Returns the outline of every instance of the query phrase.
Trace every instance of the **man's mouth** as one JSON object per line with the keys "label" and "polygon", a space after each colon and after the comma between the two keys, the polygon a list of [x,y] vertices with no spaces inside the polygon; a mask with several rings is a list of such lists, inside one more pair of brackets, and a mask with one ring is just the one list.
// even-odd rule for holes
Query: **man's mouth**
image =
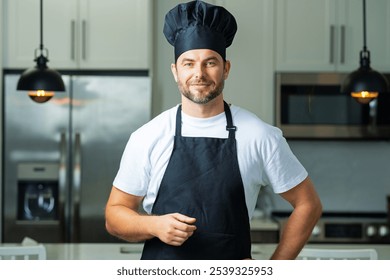
{"label": "man's mouth", "polygon": [[193,83],[189,85],[193,86],[208,86],[211,84],[209,83]]}

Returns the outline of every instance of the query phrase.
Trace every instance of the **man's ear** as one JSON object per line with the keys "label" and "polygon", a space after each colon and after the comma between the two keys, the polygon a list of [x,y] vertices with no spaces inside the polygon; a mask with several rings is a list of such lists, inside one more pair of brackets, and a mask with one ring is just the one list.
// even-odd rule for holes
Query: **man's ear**
{"label": "man's ear", "polygon": [[231,66],[231,62],[228,60],[227,59],[224,65],[224,80],[228,80],[227,79],[229,75]]}
{"label": "man's ear", "polygon": [[176,82],[177,84],[178,80],[177,73],[176,64],[172,63],[171,66],[171,71]]}

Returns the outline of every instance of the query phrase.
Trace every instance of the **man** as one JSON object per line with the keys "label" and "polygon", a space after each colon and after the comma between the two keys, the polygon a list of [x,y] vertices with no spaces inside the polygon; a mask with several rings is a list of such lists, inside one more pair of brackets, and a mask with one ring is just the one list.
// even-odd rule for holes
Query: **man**
{"label": "man", "polygon": [[[251,246],[249,220],[253,213],[261,186],[269,185],[293,206],[293,211],[272,259],[294,259],[303,247],[321,213],[321,203],[307,172],[292,153],[279,129],[266,124],[250,112],[225,102],[223,96],[224,81],[228,78],[231,65],[226,58],[226,49],[232,43],[237,27],[234,17],[224,8],[207,4],[201,1],[192,1],[175,7],[166,15],[164,33],[169,43],[175,47],[175,63],[170,66],[182,97],[181,104],[161,114],[132,134],[126,147],[121,162],[106,208],[106,227],[111,234],[131,242],[145,241],[142,259],[251,259]],[[146,215],[138,211],[142,202]]]}

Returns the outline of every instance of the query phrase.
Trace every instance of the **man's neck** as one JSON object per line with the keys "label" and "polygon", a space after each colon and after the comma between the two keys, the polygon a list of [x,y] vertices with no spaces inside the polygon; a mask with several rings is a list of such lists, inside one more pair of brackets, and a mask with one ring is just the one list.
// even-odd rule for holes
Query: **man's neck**
{"label": "man's neck", "polygon": [[206,104],[197,104],[190,100],[185,97],[182,98],[182,111],[186,114],[193,117],[202,118],[207,118],[215,116],[223,112],[224,112],[224,103],[222,94]]}

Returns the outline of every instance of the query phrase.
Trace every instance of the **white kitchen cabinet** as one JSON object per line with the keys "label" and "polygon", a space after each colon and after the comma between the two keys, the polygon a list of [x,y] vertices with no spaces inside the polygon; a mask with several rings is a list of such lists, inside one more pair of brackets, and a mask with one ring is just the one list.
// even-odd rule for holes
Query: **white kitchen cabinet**
{"label": "white kitchen cabinet", "polygon": [[[363,46],[363,23],[362,0],[276,0],[276,51],[276,71],[329,71],[348,72],[359,67],[359,54]],[[367,46],[371,53],[371,66],[377,70],[386,71],[390,70],[390,24],[390,0],[367,0],[366,5],[367,33]]]}
{"label": "white kitchen cabinet", "polygon": [[[61,69],[150,69],[151,7],[150,0],[51,0],[43,2],[43,44],[49,51],[49,67]],[[6,0],[3,14],[6,20],[4,28],[6,45],[3,52],[4,56],[3,64],[5,68],[22,68],[31,67],[35,49],[39,47],[39,0]]]}

